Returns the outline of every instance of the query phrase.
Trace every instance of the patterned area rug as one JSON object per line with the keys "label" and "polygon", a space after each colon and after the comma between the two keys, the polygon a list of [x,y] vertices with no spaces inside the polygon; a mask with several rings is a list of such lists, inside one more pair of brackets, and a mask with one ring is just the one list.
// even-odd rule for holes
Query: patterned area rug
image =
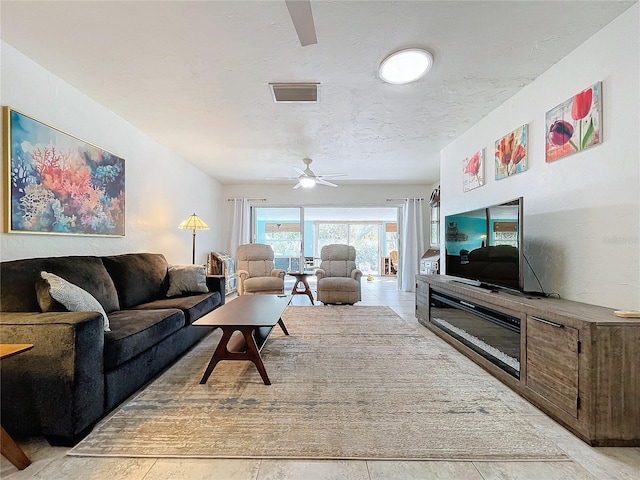
{"label": "patterned area rug", "polygon": [[83,456],[346,459],[557,460],[567,459],[563,452],[550,441],[537,433],[512,406],[503,401],[497,388],[466,359],[418,325],[410,326],[387,307],[349,306],[288,307],[283,317],[291,335],[287,338],[277,327],[261,352],[272,386],[265,386],[253,364],[248,362],[220,362],[204,386],[199,381],[219,338],[218,332],[210,335],[150,385],[103,422],[68,454]]}

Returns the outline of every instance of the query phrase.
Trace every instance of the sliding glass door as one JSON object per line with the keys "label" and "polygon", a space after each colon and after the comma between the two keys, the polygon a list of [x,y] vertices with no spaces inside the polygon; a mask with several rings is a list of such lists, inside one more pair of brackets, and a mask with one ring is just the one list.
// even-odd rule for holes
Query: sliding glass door
{"label": "sliding glass door", "polygon": [[354,246],[357,252],[357,267],[365,274],[373,274],[377,275],[380,271],[380,260],[382,253],[382,247],[380,241],[381,236],[382,222],[371,223],[365,222],[315,222],[315,228],[316,252],[320,252],[323,246],[335,243],[346,244]]}
{"label": "sliding glass door", "polygon": [[287,271],[309,270],[320,265],[320,253],[323,246],[335,243],[352,245],[357,249],[356,262],[358,267],[366,275],[371,274],[376,275],[383,274],[383,264],[392,250],[397,250],[397,219],[398,209],[394,207],[255,207],[253,211],[253,242],[269,244],[274,249],[276,266]]}
{"label": "sliding glass door", "polygon": [[269,244],[273,249],[275,256],[275,267],[290,272],[299,272],[304,264],[302,250],[304,238],[304,232],[302,228],[302,207],[279,208],[257,207],[254,210],[254,232],[255,243]]}

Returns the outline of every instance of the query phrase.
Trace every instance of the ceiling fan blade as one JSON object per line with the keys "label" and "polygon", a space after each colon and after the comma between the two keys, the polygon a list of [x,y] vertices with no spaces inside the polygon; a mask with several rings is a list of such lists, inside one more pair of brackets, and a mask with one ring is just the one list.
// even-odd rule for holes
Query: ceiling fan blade
{"label": "ceiling fan blade", "polygon": [[321,178],[316,178],[316,183],[319,184],[332,187],[336,187],[339,186],[335,184],[324,180]]}
{"label": "ceiling fan blade", "polygon": [[297,189],[301,187],[302,185],[299,181],[293,188],[293,189]]}
{"label": "ceiling fan blade", "polygon": [[288,10],[302,47],[309,45],[317,44],[317,40],[310,0],[285,0],[286,5]]}
{"label": "ceiling fan blade", "polygon": [[297,167],[293,167],[296,172],[300,174],[300,175],[307,176],[307,173],[301,169]]}
{"label": "ceiling fan blade", "polygon": [[321,178],[332,177],[336,177],[345,176],[348,174],[344,173],[333,173],[329,174],[323,174],[317,175],[317,177]]}

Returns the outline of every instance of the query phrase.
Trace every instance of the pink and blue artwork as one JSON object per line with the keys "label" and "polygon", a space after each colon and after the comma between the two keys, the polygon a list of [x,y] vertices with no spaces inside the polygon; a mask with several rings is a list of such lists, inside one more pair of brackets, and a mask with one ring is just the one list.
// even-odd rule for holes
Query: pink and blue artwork
{"label": "pink and blue artwork", "polygon": [[8,146],[5,153],[6,177],[9,183],[6,222],[7,231],[13,233],[43,233],[89,235],[125,236],[125,163],[124,159],[9,108],[4,109],[5,138]]}

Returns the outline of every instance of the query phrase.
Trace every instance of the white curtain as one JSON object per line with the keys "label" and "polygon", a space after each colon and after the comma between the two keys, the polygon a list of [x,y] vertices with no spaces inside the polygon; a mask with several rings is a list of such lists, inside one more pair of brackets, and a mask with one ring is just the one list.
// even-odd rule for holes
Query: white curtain
{"label": "white curtain", "polygon": [[407,199],[403,209],[401,221],[401,246],[399,254],[400,258],[399,279],[399,286],[400,290],[410,292],[415,291],[415,277],[419,272],[420,259],[424,252],[424,236],[422,206],[422,199],[415,198],[413,199]]}
{"label": "white curtain", "polygon": [[233,220],[229,244],[229,249],[228,253],[232,258],[236,258],[236,250],[239,245],[250,243],[250,201],[246,198],[237,198],[231,199],[231,203],[233,211]]}

